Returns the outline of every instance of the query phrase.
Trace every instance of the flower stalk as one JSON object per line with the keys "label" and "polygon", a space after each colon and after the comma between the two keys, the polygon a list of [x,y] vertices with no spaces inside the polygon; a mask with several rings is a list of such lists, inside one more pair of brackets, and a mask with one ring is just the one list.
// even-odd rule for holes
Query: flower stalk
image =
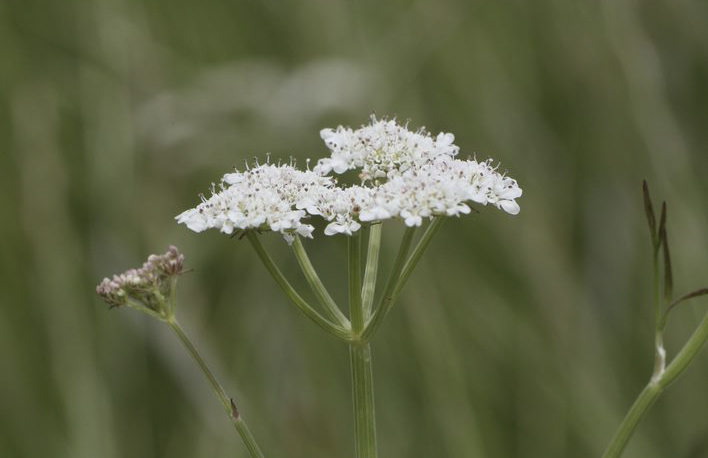
{"label": "flower stalk", "polygon": [[409,278],[417,264],[428,247],[434,236],[438,231],[445,220],[445,217],[438,216],[432,219],[432,220],[421,237],[410,256],[403,267],[398,283],[394,291],[393,300],[394,303],[398,295]]}
{"label": "flower stalk", "polygon": [[256,233],[248,230],[246,236],[266,268],[294,305],[305,315],[327,332],[345,341],[350,339],[350,334],[349,330],[328,320],[318,312],[298,294],[275,264],[261,243]]}
{"label": "flower stalk", "polygon": [[399,283],[406,261],[408,252],[412,243],[416,228],[415,226],[406,229],[403,236],[389,277],[383,294],[380,299],[378,307],[373,311],[370,319],[363,329],[361,337],[365,342],[372,337],[385,318],[393,304],[394,294]]}
{"label": "flower stalk", "polygon": [[265,458],[246,423],[240,414],[233,400],[228,395],[196,347],[183,330],[176,318],[177,291],[177,279],[183,272],[184,257],[175,246],[170,246],[167,252],[161,255],[150,255],[145,263],[139,269],[132,269],[105,279],[96,287],[97,294],[112,307],[127,306],[143,312],[169,325],[192,358],[194,359],[230,418],[247,449],[251,458]]}
{"label": "flower stalk", "polygon": [[351,327],[349,321],[332,298],[313,266],[299,236],[295,236],[292,247],[294,253],[301,269],[317,299],[331,318],[341,327],[347,329]]}
{"label": "flower stalk", "polygon": [[233,400],[228,395],[201,355],[197,348],[192,342],[182,328],[175,317],[171,317],[166,322],[176,334],[185,348],[195,361],[209,382],[215,394],[224,408],[247,449],[251,458],[265,458],[261,450],[242,416],[238,410]]}
{"label": "flower stalk", "polygon": [[[364,340],[350,342],[350,356],[352,387],[352,395],[354,410],[355,438],[355,458],[377,458],[375,410],[371,349],[370,343]],[[365,313],[362,301],[361,272],[361,241],[358,233],[348,238],[349,305],[353,336],[359,336],[365,327]]]}
{"label": "flower stalk", "polygon": [[354,410],[355,442],[355,458],[377,458],[376,424],[372,364],[370,343],[350,343],[350,355],[352,386],[352,394]]}
{"label": "flower stalk", "polygon": [[362,302],[365,320],[369,318],[371,314],[373,305],[378,270],[380,246],[381,242],[382,223],[379,223],[370,225],[369,230],[369,236],[364,281],[362,288]]}

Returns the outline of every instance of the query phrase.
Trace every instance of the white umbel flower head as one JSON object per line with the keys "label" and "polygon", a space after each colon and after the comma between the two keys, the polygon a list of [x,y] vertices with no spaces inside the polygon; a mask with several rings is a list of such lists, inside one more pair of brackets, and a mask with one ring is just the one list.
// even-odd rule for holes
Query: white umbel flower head
{"label": "white umbel flower head", "polygon": [[440,132],[437,136],[432,136],[423,129],[413,132],[391,120],[378,120],[372,116],[371,123],[355,130],[340,126],[335,129],[322,129],[321,136],[331,153],[329,158],[320,159],[313,171],[325,175],[332,172],[340,174],[350,170],[357,170],[363,186],[371,190],[369,201],[357,202],[360,222],[378,221],[396,217],[402,219],[407,226],[421,225],[424,218],[441,215],[449,216],[470,213],[468,202],[484,205],[491,204],[511,214],[517,214],[520,209],[515,200],[523,193],[514,180],[498,172],[490,161],[462,160],[456,158],[460,148],[454,144],[454,135]]}
{"label": "white umbel flower head", "polygon": [[404,126],[398,125],[395,120],[378,120],[372,115],[371,123],[356,130],[340,126],[335,129],[323,129],[319,134],[331,152],[331,157],[318,160],[315,171],[322,174],[335,173],[340,174],[353,169],[361,169],[360,177],[363,181],[386,177],[390,174],[404,171],[411,167],[428,162],[439,156],[453,157],[458,154],[459,148],[453,144],[454,136],[448,133],[440,133],[435,139],[423,129],[414,132],[410,131]]}
{"label": "white umbel flower head", "polygon": [[302,221],[308,214],[303,208],[318,195],[325,190],[334,186],[334,179],[327,177],[323,177],[311,171],[300,171],[289,165],[262,164],[242,172],[229,173],[223,176],[218,191],[212,188],[212,197],[203,198],[201,204],[180,214],[176,218],[179,223],[183,223],[196,232],[200,232],[206,229],[215,228],[228,235],[239,230],[270,230],[281,233],[287,241],[291,241],[294,234],[310,238],[314,227]]}
{"label": "white umbel flower head", "polygon": [[[479,162],[473,159],[462,160],[457,158],[459,151],[452,134],[441,133],[434,137],[422,129],[413,132],[391,120],[378,120],[372,116],[370,124],[355,130],[341,126],[335,129],[323,129],[320,134],[331,153],[330,157],[320,159],[313,170],[300,171],[292,165],[258,165],[245,171],[226,174],[217,189],[212,185],[212,197],[202,199],[202,204],[175,217],[197,233],[213,227],[227,234],[240,230],[270,230],[281,233],[289,244],[295,235],[312,237],[313,227],[305,221],[310,217],[319,216],[328,223],[324,231],[326,235],[344,234],[351,235],[360,229],[362,224],[398,218],[408,226],[420,226],[424,219],[436,216],[457,216],[471,212],[470,204],[492,205],[514,216],[521,210],[515,200],[523,194],[515,180],[499,172],[490,160]],[[340,186],[330,173],[341,174],[351,170],[358,171],[361,185]]]}

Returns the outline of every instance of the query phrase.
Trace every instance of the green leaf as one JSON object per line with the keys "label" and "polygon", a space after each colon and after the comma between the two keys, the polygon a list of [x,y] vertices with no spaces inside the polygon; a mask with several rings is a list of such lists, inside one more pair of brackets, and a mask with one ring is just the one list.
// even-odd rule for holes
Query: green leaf
{"label": "green leaf", "polygon": [[702,288],[687,294],[678,299],[669,305],[667,309],[666,314],[667,314],[677,305],[687,300],[704,295],[708,295],[708,288]]}
{"label": "green leaf", "polygon": [[644,206],[651,237],[653,247],[656,251],[659,246],[659,240],[656,229],[656,220],[650,195],[647,182],[643,179],[643,194]]}
{"label": "green leaf", "polygon": [[663,249],[664,267],[664,297],[667,302],[671,301],[673,290],[673,280],[671,259],[666,227],[667,211],[666,203],[663,201],[660,219],[659,234],[659,242]]}

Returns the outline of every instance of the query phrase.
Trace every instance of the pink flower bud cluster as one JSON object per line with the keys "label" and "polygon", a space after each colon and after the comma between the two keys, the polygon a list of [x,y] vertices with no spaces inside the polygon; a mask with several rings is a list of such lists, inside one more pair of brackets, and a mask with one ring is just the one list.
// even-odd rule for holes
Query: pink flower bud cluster
{"label": "pink flower bud cluster", "polygon": [[174,284],[172,280],[183,271],[184,257],[175,246],[170,246],[167,252],[161,255],[151,254],[141,268],[127,270],[110,278],[106,278],[97,286],[96,291],[99,296],[112,307],[127,305],[139,308],[143,307],[159,314],[165,310],[165,302],[169,297]]}

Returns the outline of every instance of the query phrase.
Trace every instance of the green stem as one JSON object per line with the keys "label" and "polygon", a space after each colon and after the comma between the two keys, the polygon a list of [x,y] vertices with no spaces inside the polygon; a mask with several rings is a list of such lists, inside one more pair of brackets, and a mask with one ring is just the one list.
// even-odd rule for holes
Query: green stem
{"label": "green stem", "polygon": [[201,370],[208,380],[214,392],[219,399],[245,445],[251,458],[265,458],[256,442],[245,421],[238,411],[234,402],[227,394],[210,369],[196,347],[189,338],[179,324],[174,316],[165,321],[167,322],[177,335],[189,353],[197,363]]}
{"label": "green stem", "polygon": [[[373,379],[370,344],[366,342],[351,342],[350,347],[350,355],[355,431],[355,458],[377,458],[377,453]],[[362,298],[361,277],[361,242],[359,232],[348,238],[349,303],[353,335],[358,335],[363,331],[365,320]]]}
{"label": "green stem", "polygon": [[682,374],[704,345],[708,337],[708,312],[704,317],[701,323],[677,355],[667,367],[659,381],[662,387],[665,388],[678,378]]}
{"label": "green stem", "polygon": [[355,458],[377,458],[377,453],[374,394],[370,343],[358,344],[350,343],[350,354],[355,431]]}
{"label": "green stem", "polygon": [[360,233],[358,231],[348,238],[348,269],[349,301],[350,317],[353,331],[356,336],[363,328],[365,321],[363,310],[361,292],[361,242]]}
{"label": "green stem", "polygon": [[299,236],[295,236],[292,247],[297,260],[313,292],[322,306],[332,319],[345,329],[350,327],[349,321],[341,311],[329,293],[319,277],[310,260]]}
{"label": "green stem", "polygon": [[638,424],[661,393],[683,373],[696,356],[708,339],[708,312],[698,327],[677,355],[659,377],[653,378],[640,394],[622,422],[602,458],[615,458],[619,457]]}
{"label": "green stem", "polygon": [[379,260],[379,256],[382,228],[382,223],[372,224],[369,229],[369,235],[367,255],[362,295],[362,301],[365,320],[370,317],[373,305]]}
{"label": "green stem", "polygon": [[434,236],[440,228],[445,220],[445,216],[437,216],[432,220],[411,254],[403,269],[397,286],[394,292],[394,303],[398,294],[409,278],[421,257],[428,247]]}
{"label": "green stem", "polygon": [[658,248],[654,250],[653,263],[653,285],[655,329],[655,339],[654,348],[655,352],[654,365],[652,380],[656,380],[661,376],[665,369],[666,361],[666,353],[663,344],[663,328],[661,308],[661,295],[659,275],[659,251]]}
{"label": "green stem", "polygon": [[637,398],[626,415],[610,444],[601,458],[615,458],[620,457],[630,438],[637,426],[648,410],[654,403],[663,389],[656,383],[650,382],[643,390]]}
{"label": "green stem", "polygon": [[304,314],[324,330],[333,335],[343,340],[347,341],[351,340],[351,334],[349,330],[333,323],[326,319],[313,308],[297,293],[274,263],[254,232],[250,231],[245,235],[251,243],[254,249],[269,272],[294,305]]}
{"label": "green stem", "polygon": [[411,245],[416,227],[408,227],[405,231],[389,277],[383,294],[380,299],[378,307],[373,312],[360,337],[362,341],[368,341],[381,324],[393,303],[392,299],[406,261],[407,254]]}
{"label": "green stem", "polygon": [[394,304],[403,287],[406,283],[420,259],[444,221],[446,217],[438,216],[433,219],[416,245],[411,254],[404,264],[399,264],[405,257],[412,241],[412,233],[415,228],[409,228],[404,236],[395,262],[392,274],[388,281],[385,292],[381,299],[381,303],[369,321],[362,335],[363,340],[370,339],[381,324],[388,313]]}

